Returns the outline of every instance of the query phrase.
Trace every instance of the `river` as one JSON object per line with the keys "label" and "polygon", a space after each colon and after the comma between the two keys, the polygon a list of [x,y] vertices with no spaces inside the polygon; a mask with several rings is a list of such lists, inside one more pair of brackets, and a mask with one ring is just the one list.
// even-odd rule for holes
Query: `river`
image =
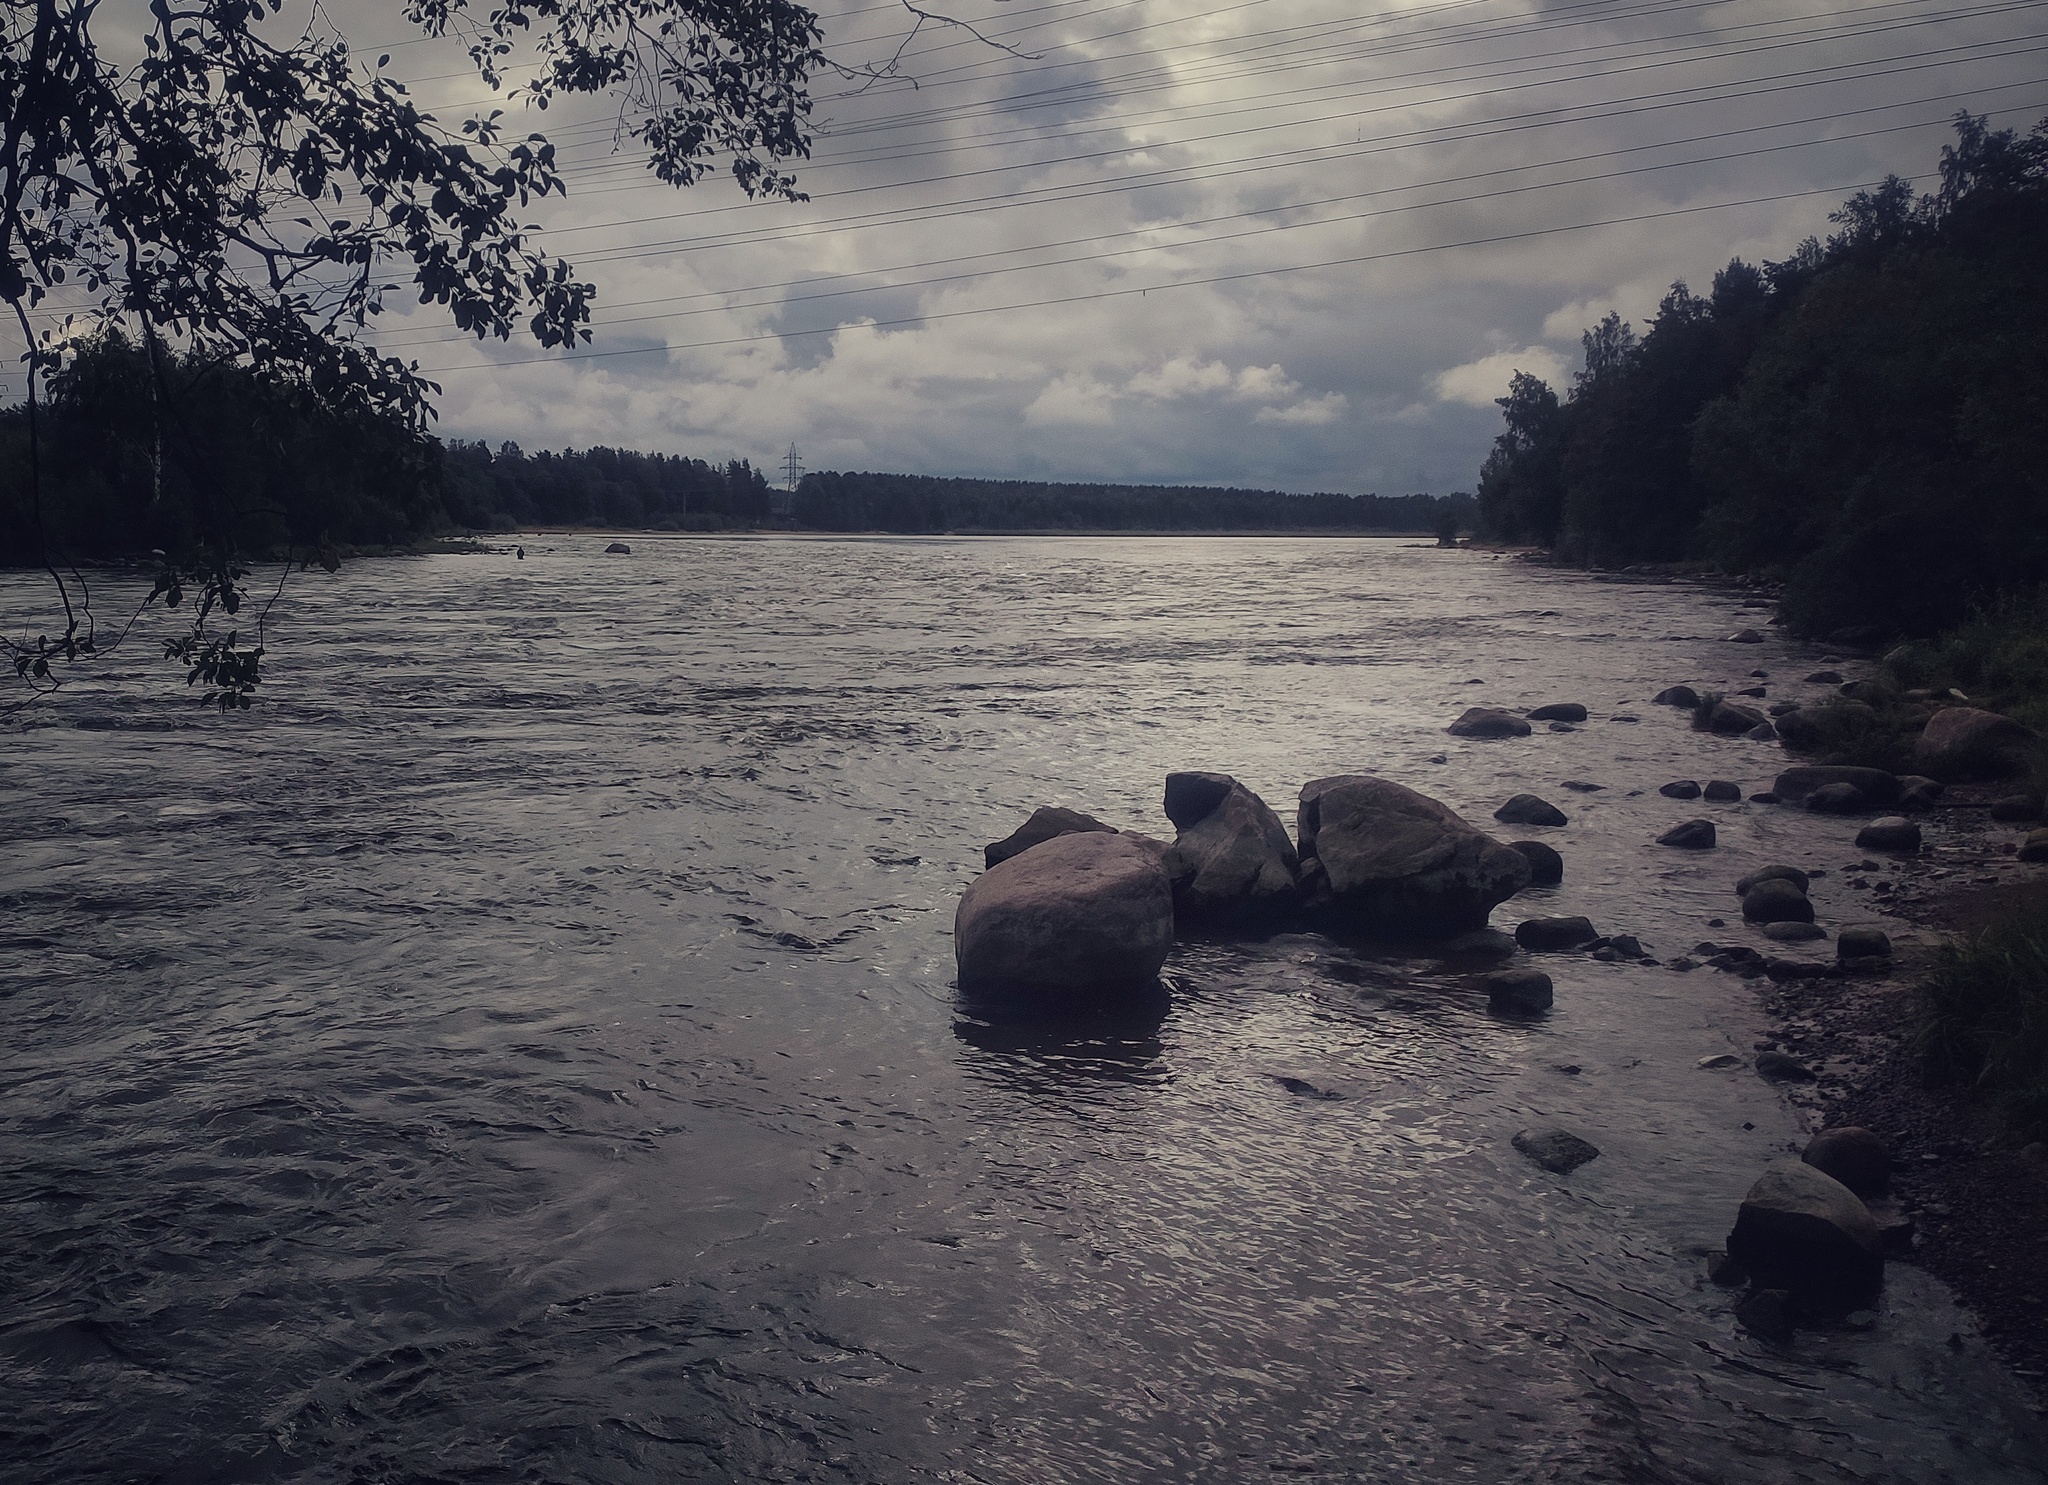
{"label": "river", "polygon": [[[1872,1330],[1822,1329],[1780,1346],[1745,1334],[1703,1269],[1754,1176],[1803,1142],[1808,1116],[1752,1073],[1696,1065],[1769,1038],[1753,985],[1730,975],[1552,956],[1558,1005],[1533,1024],[1493,1019],[1463,964],[1305,935],[1177,948],[1158,1008],[1101,1024],[1007,1024],[970,1015],[952,989],[951,912],[988,842],[1046,803],[1169,836],[1159,799],[1169,769],[1231,771],[1289,817],[1299,783],[1334,771],[1375,771],[1443,799],[1476,821],[1525,788],[1567,810],[1562,829],[1497,828],[1562,850],[1566,881],[1504,905],[1494,921],[1577,911],[1668,959],[1704,937],[1744,943],[1733,877],[1773,858],[1837,869],[1813,889],[1824,923],[1872,920],[1841,878],[1853,824],[1763,806],[1683,804],[1655,793],[1666,779],[1724,777],[1758,791],[1783,763],[1775,744],[1702,737],[1649,696],[1679,680],[1803,695],[1821,649],[1721,638],[1765,614],[1701,586],[1613,583],[1399,541],[1288,539],[664,539],[632,537],[632,556],[605,556],[606,537],[523,537],[528,552],[364,560],[294,578],[272,616],[263,700],[246,715],[201,712],[144,634],[60,698],[11,717],[0,767],[0,1470],[10,1481],[701,1481],[2036,1481],[2048,1433],[1941,1286],[1895,1262]],[[1445,735],[1467,705],[1588,704],[1584,727],[1489,744]],[[1604,1152],[1566,1179],[1523,1160],[1509,1137],[1557,1121]],[[47,594],[30,574],[1,575],[0,614],[16,632]],[[1657,849],[1657,832],[1698,813],[1721,827],[1714,852]]]}

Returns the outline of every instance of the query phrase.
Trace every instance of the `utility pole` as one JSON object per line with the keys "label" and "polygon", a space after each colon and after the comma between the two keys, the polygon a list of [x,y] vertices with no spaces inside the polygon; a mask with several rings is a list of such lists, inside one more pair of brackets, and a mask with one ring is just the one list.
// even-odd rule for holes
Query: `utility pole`
{"label": "utility pole", "polygon": [[797,445],[792,442],[782,463],[785,489],[771,501],[771,513],[784,518],[793,515],[794,497],[803,475],[804,471]]}

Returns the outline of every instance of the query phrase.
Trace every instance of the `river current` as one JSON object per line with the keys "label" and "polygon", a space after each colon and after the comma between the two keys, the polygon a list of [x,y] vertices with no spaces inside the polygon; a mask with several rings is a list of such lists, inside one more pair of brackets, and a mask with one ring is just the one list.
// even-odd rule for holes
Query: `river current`
{"label": "river current", "polygon": [[[1477,822],[1525,788],[1563,806],[1567,827],[1496,829],[1558,846],[1567,878],[1502,906],[1494,922],[1578,911],[1668,960],[1704,938],[1747,943],[1731,881],[1772,858],[1836,869],[1814,887],[1823,922],[1874,921],[1842,879],[1854,826],[1764,806],[1683,804],[1655,793],[1671,777],[1769,786],[1776,745],[1699,736],[1649,696],[1680,680],[1801,696],[1823,650],[1721,638],[1766,616],[1726,591],[1614,583],[1393,541],[1282,539],[701,539],[525,537],[527,552],[367,560],[293,579],[273,614],[263,700],[225,719],[198,709],[143,634],[62,697],[9,718],[0,778],[0,1474],[10,1481],[1347,1481],[2002,1482],[2040,1479],[2048,1433],[1940,1285],[1894,1262],[1874,1328],[1752,1338],[1703,1270],[1751,1180],[1802,1142],[1811,1118],[1750,1072],[1697,1066],[1770,1037],[1752,984],[1728,975],[1549,955],[1558,1005],[1536,1023],[1493,1019],[1466,963],[1305,935],[1177,947],[1157,1006],[1102,1023],[1005,1023],[958,1002],[950,917],[988,842],[1050,803],[1170,838],[1159,799],[1169,769],[1231,771],[1288,817],[1302,781],[1372,771],[1439,796]],[[1445,735],[1467,705],[1588,704],[1584,727],[1489,744]],[[1560,1122],[1604,1152],[1567,1179],[1514,1152],[1516,1130]],[[0,614],[17,633],[47,595],[28,574],[0,577]],[[1661,829],[1703,813],[1721,828],[1714,852],[1657,849]]]}

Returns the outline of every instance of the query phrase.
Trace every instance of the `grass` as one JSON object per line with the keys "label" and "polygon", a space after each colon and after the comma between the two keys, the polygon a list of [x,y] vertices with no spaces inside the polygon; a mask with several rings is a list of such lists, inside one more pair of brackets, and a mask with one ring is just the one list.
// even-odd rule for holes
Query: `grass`
{"label": "grass", "polygon": [[1927,688],[1939,693],[1955,688],[1969,697],[1972,705],[2004,713],[2037,730],[2048,732],[2048,587],[2004,597],[1970,621],[1933,639],[1903,646],[1886,657],[1883,670],[1902,689]]}
{"label": "grass", "polygon": [[2048,895],[2036,894],[1945,948],[1922,992],[1923,1018],[1920,1035],[1931,1073],[1941,1079],[1969,1082],[2025,1135],[2036,1137],[2048,1132]]}

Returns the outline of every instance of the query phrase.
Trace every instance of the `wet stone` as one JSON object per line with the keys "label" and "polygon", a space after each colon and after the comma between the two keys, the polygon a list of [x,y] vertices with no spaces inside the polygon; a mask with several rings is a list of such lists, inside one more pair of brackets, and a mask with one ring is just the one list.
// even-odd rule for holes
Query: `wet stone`
{"label": "wet stone", "polygon": [[1588,710],[1584,705],[1577,703],[1552,703],[1535,708],[1527,714],[1531,720],[1570,722],[1585,722],[1588,717]]}
{"label": "wet stone", "polygon": [[1562,881],[1564,870],[1563,858],[1557,851],[1546,843],[1534,841],[1515,841],[1509,843],[1509,848],[1522,854],[1529,862],[1531,874],[1530,886],[1554,885]]}
{"label": "wet stone", "polygon": [[1793,921],[1812,923],[1815,915],[1811,902],[1798,884],[1786,879],[1771,877],[1757,882],[1742,895],[1742,911],[1746,920],[1766,924]]}
{"label": "wet stone", "polygon": [[1523,949],[1533,952],[1564,951],[1584,947],[1600,937],[1588,919],[1582,916],[1529,919],[1523,922],[1515,930],[1515,940]]}
{"label": "wet stone", "polygon": [[1837,938],[1837,955],[1843,960],[1889,957],[1892,948],[1888,935],[1878,928],[1867,926],[1844,928]]}
{"label": "wet stone", "polygon": [[1713,802],[1739,802],[1741,798],[1741,788],[1733,782],[1722,780],[1713,780],[1704,786],[1703,794],[1706,799]]}
{"label": "wet stone", "polygon": [[1698,798],[1701,793],[1700,784],[1691,780],[1682,780],[1667,783],[1659,787],[1659,794],[1673,799],[1690,800]]}
{"label": "wet stone", "polygon": [[1557,1174],[1567,1175],[1598,1157],[1601,1153],[1595,1145],[1563,1129],[1554,1127],[1521,1130],[1512,1138],[1513,1147],[1540,1166]]}
{"label": "wet stone", "polygon": [[1778,1083],[1810,1083],[1815,1080],[1813,1072],[1794,1057],[1779,1051],[1769,1050],[1757,1054],[1754,1065],[1757,1073],[1767,1081]]}
{"label": "wet stone", "polygon": [[1657,837],[1657,844],[1683,849],[1712,849],[1716,843],[1715,827],[1712,822],[1702,819],[1695,819],[1676,826]]}
{"label": "wet stone", "polygon": [[1494,812],[1494,819],[1506,823],[1554,827],[1568,824],[1567,817],[1553,805],[1533,794],[1523,793],[1512,797]]}
{"label": "wet stone", "polygon": [[1533,1015],[1549,1009],[1554,1002],[1554,989],[1550,976],[1541,971],[1529,968],[1515,968],[1497,971],[1481,977],[1480,983],[1487,992],[1490,1009],[1497,1013],[1516,1015]]}

